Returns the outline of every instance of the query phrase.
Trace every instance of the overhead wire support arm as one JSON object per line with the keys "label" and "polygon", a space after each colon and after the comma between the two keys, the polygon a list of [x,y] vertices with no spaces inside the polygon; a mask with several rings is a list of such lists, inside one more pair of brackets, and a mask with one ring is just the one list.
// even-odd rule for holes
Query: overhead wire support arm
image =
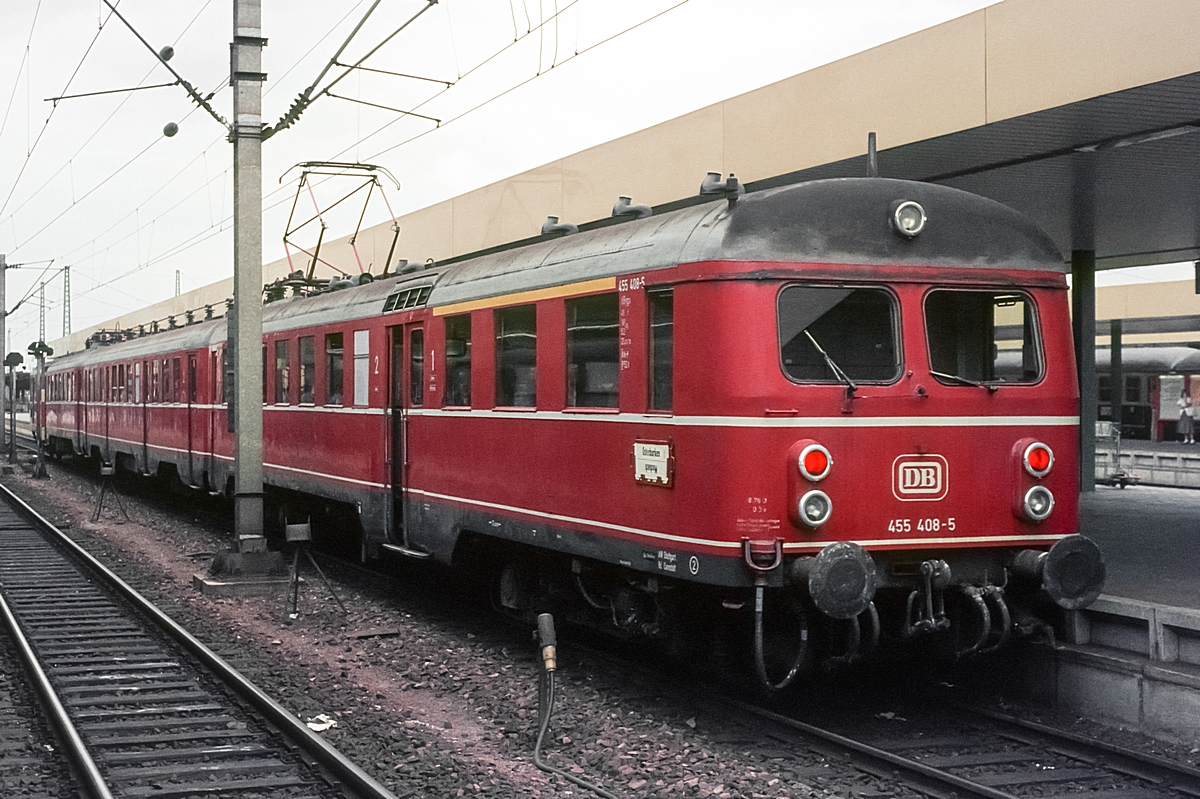
{"label": "overhead wire support arm", "polygon": [[289,127],[296,122],[305,109],[356,69],[431,8],[438,3],[438,0],[426,0],[426,4],[395,30],[353,64],[345,67],[343,72],[322,89],[317,90],[317,85],[334,66],[340,66],[339,57],[364,25],[367,19],[379,4],[381,0],[376,0],[353,31],[310,86],[301,93],[286,112],[274,126],[264,128],[262,134],[264,140]]}
{"label": "overhead wire support arm", "polygon": [[334,94],[326,91],[326,95],[331,98],[344,100],[379,109],[391,111],[406,116],[412,116],[434,122],[436,126],[440,127],[441,123],[440,119],[425,115],[416,112],[399,109],[354,98]]}
{"label": "overhead wire support arm", "polygon": [[110,0],[103,0],[113,13],[176,79],[179,85],[182,85],[194,101],[217,121],[225,127],[229,128],[229,122],[214,109],[209,102],[212,96],[205,98],[185,79],[173,68],[164,59],[120,13]]}
{"label": "overhead wire support arm", "polygon": [[340,67],[379,74],[441,84],[447,87],[453,86],[455,82],[446,80],[384,70],[362,66],[351,65],[338,62],[334,62],[334,65]]}
{"label": "overhead wire support arm", "polygon": [[181,84],[180,79],[172,82],[118,89],[107,90],[59,96],[44,99],[57,105],[60,100],[73,99],[118,93],[132,92],[141,90],[152,89],[176,86]]}

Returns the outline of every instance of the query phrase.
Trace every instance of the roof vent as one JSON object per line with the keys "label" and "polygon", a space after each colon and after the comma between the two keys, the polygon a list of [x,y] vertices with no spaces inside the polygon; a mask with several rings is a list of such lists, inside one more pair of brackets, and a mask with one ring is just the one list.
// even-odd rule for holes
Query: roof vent
{"label": "roof vent", "polygon": [[741,185],[736,177],[731,173],[726,181],[722,181],[720,173],[716,172],[709,172],[700,187],[700,195],[711,195],[740,196],[745,193],[745,188]]}
{"label": "roof vent", "polygon": [[563,236],[573,234],[578,232],[578,226],[570,223],[560,223],[558,216],[548,216],[541,229],[542,236]]}
{"label": "roof vent", "polygon": [[611,214],[612,217],[631,217],[637,219],[648,217],[653,214],[653,210],[647,205],[633,205],[630,197],[625,196],[621,196],[613,207]]}

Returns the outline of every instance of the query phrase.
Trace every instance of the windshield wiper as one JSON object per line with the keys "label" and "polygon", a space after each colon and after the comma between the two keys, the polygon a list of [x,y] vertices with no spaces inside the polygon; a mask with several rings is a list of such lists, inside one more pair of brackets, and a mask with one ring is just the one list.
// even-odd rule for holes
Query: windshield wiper
{"label": "windshield wiper", "polygon": [[824,359],[829,368],[846,387],[846,391],[842,407],[842,413],[851,413],[851,402],[858,387],[856,383],[841,369],[831,357],[819,344],[806,328],[804,334]]}
{"label": "windshield wiper", "polygon": [[930,370],[930,374],[935,377],[953,381],[964,385],[968,385],[987,389],[990,392],[995,392],[999,387],[994,383],[976,381],[959,375]]}

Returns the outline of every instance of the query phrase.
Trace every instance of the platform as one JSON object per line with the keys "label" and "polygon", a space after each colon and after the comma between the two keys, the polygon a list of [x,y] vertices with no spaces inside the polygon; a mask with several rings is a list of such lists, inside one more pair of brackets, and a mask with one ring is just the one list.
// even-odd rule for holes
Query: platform
{"label": "platform", "polygon": [[[1164,441],[1124,440],[1121,445],[1120,467],[1125,472],[1137,477],[1141,483],[1151,485],[1200,488],[1200,444],[1188,445],[1178,441]],[[1115,448],[1108,439],[1097,438],[1095,479],[1102,480],[1115,472],[1116,455]]]}

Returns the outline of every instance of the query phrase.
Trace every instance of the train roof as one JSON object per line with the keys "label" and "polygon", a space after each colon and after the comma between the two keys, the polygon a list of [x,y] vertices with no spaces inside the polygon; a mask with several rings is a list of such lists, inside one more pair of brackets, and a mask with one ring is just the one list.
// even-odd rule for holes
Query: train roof
{"label": "train roof", "polygon": [[[806,182],[747,194],[732,202],[720,198],[637,220],[606,220],[571,236],[545,237],[478,254],[462,256],[431,268],[352,288],[268,303],[264,308],[265,333],[374,317],[414,305],[395,300],[402,295],[419,300],[419,305],[444,306],[621,275],[665,269],[683,263],[713,261],[876,264],[1065,272],[1068,266],[1050,238],[1027,217],[993,200],[942,185],[880,178],[843,178]],[[135,358],[158,351],[201,348],[225,340],[224,320],[215,320],[104,347],[105,356],[83,360]],[[896,233],[890,221],[896,205],[909,199],[922,205],[928,220],[920,234],[909,239]],[[60,366],[81,354],[56,359]]]}

